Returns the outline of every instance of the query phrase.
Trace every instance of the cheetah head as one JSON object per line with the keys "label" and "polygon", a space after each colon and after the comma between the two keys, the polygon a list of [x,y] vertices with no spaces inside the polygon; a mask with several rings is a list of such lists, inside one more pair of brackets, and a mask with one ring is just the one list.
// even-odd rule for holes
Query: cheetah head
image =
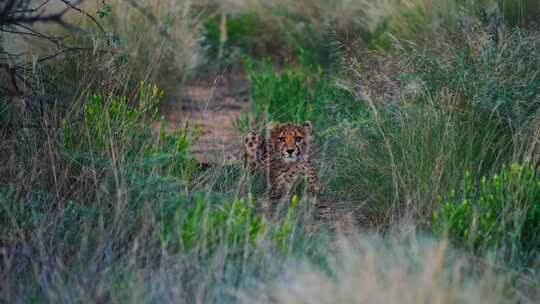
{"label": "cheetah head", "polygon": [[310,131],[312,127],[311,122],[307,121],[301,124],[294,124],[290,122],[279,125],[270,125],[268,129],[269,133],[270,143],[273,151],[274,157],[281,159],[286,162],[296,162],[307,158],[310,150]]}

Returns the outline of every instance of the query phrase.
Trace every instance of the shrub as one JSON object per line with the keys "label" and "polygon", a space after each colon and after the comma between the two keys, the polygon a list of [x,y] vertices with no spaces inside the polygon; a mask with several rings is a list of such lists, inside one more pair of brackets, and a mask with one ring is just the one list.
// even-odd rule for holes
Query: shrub
{"label": "shrub", "polygon": [[[338,169],[330,181],[339,192],[357,200],[369,200],[363,213],[369,213],[371,218],[384,220],[400,218],[404,215],[412,215],[428,225],[434,208],[438,205],[437,198],[458,187],[465,171],[470,172],[472,183],[477,184],[483,176],[491,175],[505,163],[519,157],[527,157],[526,147],[535,141],[535,118],[540,105],[540,90],[537,69],[539,62],[535,52],[537,41],[533,36],[517,31],[509,34],[499,47],[488,35],[474,48],[467,46],[449,47],[443,52],[438,46],[422,51],[398,53],[407,65],[400,67],[393,80],[398,92],[390,95],[372,96],[366,93],[362,67],[350,66],[355,73],[350,81],[352,91],[357,93],[356,104],[363,104],[365,115],[361,111],[355,116],[343,121],[333,130],[340,142],[333,157]],[[385,74],[371,76],[383,78]]]}
{"label": "shrub", "polygon": [[253,202],[249,200],[239,199],[229,202],[214,204],[200,196],[195,198],[195,202],[191,207],[183,202],[179,202],[174,210],[163,209],[160,215],[160,243],[171,251],[176,247],[185,252],[195,249],[203,250],[208,254],[215,254],[216,247],[221,244],[241,249],[245,246],[241,244],[253,245],[265,228],[265,224],[263,218],[254,213]]}
{"label": "shrub", "polygon": [[320,65],[326,68],[333,67],[338,62],[342,44],[351,43],[357,39],[357,32],[362,30],[360,23],[353,14],[361,12],[365,5],[342,0],[332,4],[325,1],[272,1],[272,3],[257,0],[246,3],[239,2],[221,7],[215,14],[207,18],[204,23],[204,37],[203,46],[207,47],[209,58],[239,59],[238,57],[244,55],[256,60],[270,57],[279,62],[297,62],[301,61],[313,65]]}
{"label": "shrub", "polygon": [[465,176],[461,190],[451,192],[450,196],[441,201],[441,207],[433,215],[433,229],[435,233],[440,234],[447,232],[452,239],[459,243],[468,245],[475,250],[495,250],[511,264],[534,262],[539,255],[540,241],[540,179],[535,167],[527,162],[521,164],[513,163],[509,166],[503,166],[498,174],[482,178],[478,185],[473,184],[469,172]]}
{"label": "shrub", "polygon": [[540,42],[535,36],[521,31],[516,30],[506,34],[502,41],[498,41],[499,37],[491,35],[474,37],[471,42],[463,47],[450,47],[447,52],[447,56],[441,58],[439,49],[433,49],[424,53],[417,52],[411,56],[413,67],[413,73],[403,75],[404,79],[411,77],[419,79],[432,95],[445,90],[456,96],[456,106],[466,111],[472,111],[487,118],[493,118],[499,121],[501,132],[509,132],[520,127],[534,116],[540,107],[540,76],[536,72],[540,64],[540,55],[534,51],[540,47]]}
{"label": "shrub", "polygon": [[281,122],[290,121],[301,122],[309,119],[318,127],[329,126],[335,121],[349,114],[351,97],[349,92],[337,86],[328,79],[320,68],[313,70],[303,67],[295,68],[287,66],[280,72],[276,71],[268,61],[256,70],[249,61],[246,66],[248,73],[252,98],[252,104],[251,111],[258,121],[277,121]]}
{"label": "shrub", "polygon": [[97,169],[109,170],[119,165],[114,162],[131,164],[127,168],[136,168],[146,170],[158,169],[166,176],[173,176],[188,181],[196,166],[195,159],[187,150],[195,141],[194,133],[190,133],[187,125],[183,128],[177,128],[171,133],[165,133],[165,124],[163,120],[159,125],[158,137],[153,135],[152,125],[157,119],[157,105],[163,93],[155,87],[142,83],[136,100],[138,104],[129,101],[124,97],[107,97],[97,94],[90,94],[83,105],[80,122],[76,123],[71,123],[71,117],[66,117],[60,131],[63,153],[71,159],[76,167],[98,165]]}
{"label": "shrub", "polygon": [[[345,37],[336,32],[344,28],[337,28],[340,21],[341,21],[351,27],[346,29],[352,31],[356,30],[348,20],[342,21],[332,20],[335,16],[327,12],[328,7],[323,4],[316,5],[315,12],[310,12],[302,11],[301,8],[289,8],[288,10],[276,8],[277,14],[282,20],[280,31],[281,35],[286,38],[286,43],[287,49],[290,49],[290,59],[298,62],[301,64],[307,64],[315,66],[322,66],[327,69],[333,69],[339,61],[339,56],[342,54],[341,45],[350,42],[358,37]],[[316,14],[314,16],[309,14]]]}
{"label": "shrub", "polygon": [[[280,40],[280,37],[272,36],[270,25],[265,19],[261,20],[257,12],[253,11],[246,11],[239,14],[219,14],[208,17],[204,23],[204,40],[202,45],[206,47],[209,58],[214,58],[218,57],[234,59],[233,56],[247,55],[254,58],[262,58],[266,56],[271,56],[280,55],[285,41]],[[222,18],[225,18],[225,24],[222,24]]]}
{"label": "shrub", "polygon": [[[164,124],[158,125],[157,132],[152,129],[157,113],[157,104],[162,94],[155,86],[141,84],[139,92],[130,102],[127,98],[92,94],[81,98],[81,106],[74,104],[58,127],[49,121],[43,129],[22,130],[18,127],[5,137],[12,145],[12,163],[8,167],[10,176],[6,176],[0,188],[3,202],[0,217],[2,233],[13,236],[15,232],[25,235],[39,230],[66,244],[63,248],[66,252],[75,252],[86,229],[94,231],[109,229],[118,233],[111,242],[117,244],[125,242],[140,230],[141,223],[148,222],[143,211],[152,202],[171,201],[188,185],[197,168],[196,161],[188,150],[196,138],[187,125],[166,134]],[[48,147],[44,156],[41,150],[34,151],[26,147],[33,145]],[[19,246],[27,241],[22,238],[14,237],[10,246]],[[88,235],[89,242],[97,242],[102,233]],[[52,232],[46,224],[48,220],[56,223]],[[50,249],[54,251],[58,243],[53,242]],[[121,228],[116,226],[119,221],[123,222]],[[60,118],[54,117],[53,123]],[[51,113],[60,116],[56,111]]]}
{"label": "shrub", "polygon": [[369,10],[364,26],[367,28],[364,38],[368,45],[371,49],[390,50],[394,39],[405,41],[410,41],[421,46],[437,44],[441,42],[457,29],[460,21],[460,12],[464,7],[462,1],[448,0],[450,1],[424,0],[415,0],[404,3],[400,1],[392,0],[390,1],[374,1],[365,7]]}

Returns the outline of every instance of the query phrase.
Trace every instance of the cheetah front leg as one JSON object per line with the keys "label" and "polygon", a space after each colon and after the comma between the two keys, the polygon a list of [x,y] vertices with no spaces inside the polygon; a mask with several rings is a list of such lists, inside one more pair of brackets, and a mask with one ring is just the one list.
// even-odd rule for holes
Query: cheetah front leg
{"label": "cheetah front leg", "polygon": [[269,211],[271,215],[276,216],[283,213],[283,211],[289,208],[292,197],[293,184],[290,179],[280,175],[275,179],[271,182],[269,202],[267,210]]}
{"label": "cheetah front leg", "polygon": [[[282,198],[288,199],[293,186],[296,180],[296,176],[294,170],[290,169],[285,170],[276,174],[274,172],[270,172],[270,179],[269,177],[270,185],[270,199],[275,200]],[[278,169],[272,168],[277,171]]]}
{"label": "cheetah front leg", "polygon": [[302,170],[307,180],[308,184],[308,188],[309,200],[314,203],[314,206],[316,207],[318,219],[327,219],[327,220],[332,218],[332,210],[325,202],[320,200],[320,186],[317,175],[313,167],[309,163],[302,166]]}
{"label": "cheetah front leg", "polygon": [[317,174],[314,169],[310,164],[304,164],[301,166],[301,170],[305,176],[308,182],[308,189],[313,195],[318,196],[320,192],[320,187],[318,179]]}

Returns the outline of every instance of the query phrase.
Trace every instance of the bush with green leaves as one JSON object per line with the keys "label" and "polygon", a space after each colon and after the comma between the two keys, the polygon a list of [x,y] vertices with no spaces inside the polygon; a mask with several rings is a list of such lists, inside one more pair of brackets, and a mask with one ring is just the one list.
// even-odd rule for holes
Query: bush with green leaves
{"label": "bush with green leaves", "polygon": [[[380,101],[367,103],[363,114],[344,120],[332,128],[326,129],[327,137],[332,145],[332,157],[328,160],[333,169],[327,173],[330,187],[340,196],[349,200],[366,202],[360,213],[380,225],[389,224],[404,217],[413,217],[420,223],[428,220],[437,204],[436,199],[440,193],[445,193],[454,187],[465,169],[478,174],[488,172],[497,165],[500,158],[504,158],[511,154],[510,139],[497,137],[499,132],[492,121],[447,108],[438,104],[440,100],[431,98],[428,94],[420,93],[411,100],[396,103]],[[440,96],[441,100],[449,97]]]}
{"label": "bush with green leaves", "polygon": [[[69,252],[76,251],[86,230],[97,231],[86,238],[90,242],[97,242],[100,229],[115,231],[116,235],[113,243],[123,243],[139,232],[141,223],[148,222],[146,211],[157,209],[151,203],[174,201],[179,194],[183,193],[197,169],[197,163],[188,149],[196,138],[194,131],[187,126],[165,133],[165,123],[158,124],[156,129],[157,104],[162,94],[156,87],[142,83],[138,93],[129,100],[125,97],[105,96],[101,94],[88,94],[81,98],[81,104],[74,104],[57,127],[51,124],[50,129],[32,129],[30,133],[17,128],[7,135],[15,151],[22,151],[33,144],[48,146],[45,156],[55,160],[50,168],[41,151],[37,150],[33,161],[28,164],[28,159],[13,157],[12,171],[19,172],[17,178],[26,182],[5,182],[0,187],[2,203],[0,218],[2,232],[7,235],[32,233],[39,230],[65,242],[64,249]],[[49,220],[57,223],[51,228],[43,226]],[[27,166],[40,168],[27,171]],[[16,237],[14,243],[25,242]],[[11,137],[19,139],[15,143]],[[122,227],[116,227],[121,221]]]}
{"label": "bush with green leaves", "polygon": [[152,124],[156,122],[158,111],[157,105],[163,93],[155,86],[141,84],[137,98],[130,101],[125,97],[104,96],[99,94],[90,94],[82,106],[81,119],[76,123],[70,122],[70,118],[66,118],[60,131],[61,137],[61,144],[63,151],[75,167],[95,165],[99,168],[110,169],[119,165],[114,162],[130,163],[129,167],[148,170],[158,170],[166,175],[188,180],[196,168],[196,163],[194,158],[187,150],[193,144],[196,138],[194,130],[190,130],[187,124],[182,128],[174,128],[172,133],[165,132],[166,123],[162,120],[159,125],[158,136],[154,135]]}
{"label": "bush with green leaves", "polygon": [[[0,230],[6,238],[1,241],[10,259],[5,262],[6,266],[20,265],[17,272],[11,266],[2,270],[10,273],[11,281],[21,283],[9,290],[9,294],[24,300],[50,298],[69,295],[82,300],[91,297],[102,297],[146,299],[148,295],[162,299],[170,296],[166,290],[155,291],[156,285],[164,287],[174,287],[182,292],[182,299],[190,303],[201,297],[207,298],[218,297],[222,300],[234,298],[229,291],[255,284],[257,279],[270,279],[283,269],[288,258],[293,254],[304,255],[304,250],[321,244],[309,242],[298,222],[298,199],[294,199],[284,216],[273,221],[263,217],[250,199],[226,200],[217,195],[183,195],[174,189],[170,189],[172,196],[160,195],[158,188],[151,199],[134,207],[131,203],[108,206],[70,202],[61,210],[48,203],[55,194],[42,191],[17,204],[13,204],[16,191],[0,190]],[[124,293],[123,285],[136,287],[137,292]],[[95,292],[85,281],[90,280],[99,286]],[[137,188],[131,184],[129,191],[148,191],[143,187]],[[43,261],[54,261],[43,268]],[[73,278],[83,277],[84,281]]]}
{"label": "bush with green leaves", "polygon": [[433,231],[437,234],[447,233],[454,241],[469,246],[475,250],[494,250],[505,258],[511,264],[534,262],[540,253],[540,177],[535,166],[526,161],[520,164],[515,162],[508,166],[503,166],[498,174],[482,178],[478,185],[473,184],[469,173],[465,174],[462,188],[452,192],[447,198],[441,199],[440,209],[434,212],[432,222]]}
{"label": "bush with green leaves", "polygon": [[317,127],[328,126],[344,117],[347,117],[354,108],[351,94],[346,90],[334,84],[323,72],[321,68],[300,67],[296,68],[287,65],[280,71],[276,71],[268,60],[257,68],[248,60],[246,67],[249,76],[252,99],[251,111],[257,121],[272,121],[283,122],[287,121],[300,122],[310,119]]}
{"label": "bush with green leaves", "polygon": [[[26,301],[45,298],[52,300],[68,295],[82,300],[109,298],[113,301],[134,297],[146,299],[146,294],[125,293],[121,290],[138,284],[137,290],[154,290],[149,286],[157,282],[178,288],[188,303],[200,297],[232,298],[229,291],[250,283],[248,278],[273,276],[273,269],[281,269],[292,248],[302,242],[303,236],[298,224],[298,198],[293,199],[284,217],[272,221],[259,212],[255,200],[238,198],[192,183],[192,177],[205,179],[188,150],[196,136],[188,126],[167,132],[164,124],[155,126],[156,107],[162,92],[153,86],[142,84],[139,93],[131,99],[95,94],[85,95],[80,106],[74,106],[50,141],[25,130],[18,142],[23,148],[40,137],[59,160],[49,172],[56,172],[50,183],[57,186],[49,189],[40,182],[42,171],[29,171],[19,164],[13,164],[26,183],[0,184],[0,231],[4,237],[0,241],[9,259],[2,266],[2,275],[10,275],[10,281],[1,285],[11,291],[1,297]],[[162,291],[151,295],[160,299],[168,295]],[[132,278],[135,274],[144,276],[143,283]],[[75,274],[85,281],[74,280]],[[164,273],[171,277],[156,277]]]}

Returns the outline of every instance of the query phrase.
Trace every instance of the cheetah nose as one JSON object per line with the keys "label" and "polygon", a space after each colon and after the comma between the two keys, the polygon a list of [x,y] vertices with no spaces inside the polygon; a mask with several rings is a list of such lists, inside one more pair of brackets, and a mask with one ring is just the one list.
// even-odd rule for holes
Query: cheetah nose
{"label": "cheetah nose", "polygon": [[286,152],[290,155],[292,155],[294,151],[294,149],[287,149]]}

